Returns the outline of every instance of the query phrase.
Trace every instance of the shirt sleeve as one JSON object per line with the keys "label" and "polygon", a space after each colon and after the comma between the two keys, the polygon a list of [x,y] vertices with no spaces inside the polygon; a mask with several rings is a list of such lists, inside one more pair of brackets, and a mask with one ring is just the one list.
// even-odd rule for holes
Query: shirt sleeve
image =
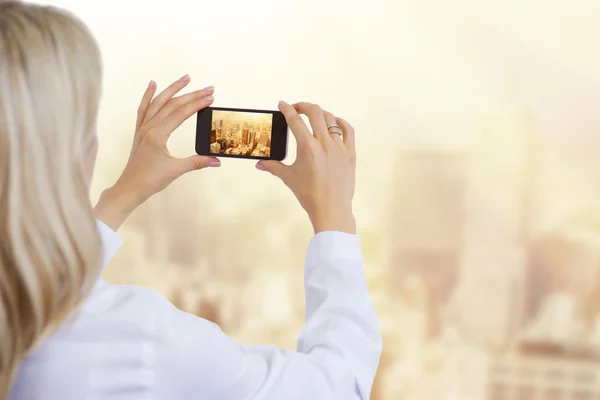
{"label": "shirt sleeve", "polygon": [[308,247],[305,270],[306,321],[298,340],[297,351],[284,350],[273,346],[246,346],[235,343],[215,324],[178,310],[170,304],[160,319],[159,330],[160,345],[156,353],[158,369],[156,376],[160,398],[213,399],[284,399],[288,400],[325,399],[368,400],[382,347],[382,343],[376,316],[370,300],[365,277],[359,240],[357,236],[336,232],[323,232],[315,235]]}
{"label": "shirt sleeve", "polygon": [[97,225],[99,234],[102,243],[103,253],[103,261],[102,266],[105,267],[116,253],[122,244],[123,243],[122,239],[118,236],[116,232],[99,220],[96,220]]}

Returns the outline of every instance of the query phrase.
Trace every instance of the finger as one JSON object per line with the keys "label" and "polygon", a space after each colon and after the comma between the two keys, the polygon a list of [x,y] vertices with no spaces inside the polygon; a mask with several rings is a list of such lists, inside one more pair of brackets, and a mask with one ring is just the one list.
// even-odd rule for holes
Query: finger
{"label": "finger", "polygon": [[214,87],[210,86],[201,90],[195,91],[181,96],[175,97],[169,100],[160,110],[153,119],[146,123],[158,124],[172,113],[173,111],[199,99],[206,98],[214,93]]}
{"label": "finger", "polygon": [[[324,117],[326,124],[327,127],[334,125],[338,125],[337,122],[336,117],[332,114],[324,110],[323,111]],[[342,142],[343,144],[341,135],[337,133],[332,133],[328,131],[328,132],[333,141],[340,143],[341,144]]]}
{"label": "finger", "polygon": [[207,96],[190,102],[176,109],[163,120],[157,123],[156,128],[160,130],[160,134],[167,138],[169,137],[171,133],[183,123],[187,119],[200,110],[209,106],[214,100],[214,96]]}
{"label": "finger", "polygon": [[341,128],[343,132],[343,139],[345,145],[348,149],[350,151],[354,154],[355,152],[355,130],[348,122],[341,118],[337,117],[336,119],[338,124]]}
{"label": "finger", "polygon": [[278,107],[284,116],[292,133],[295,137],[298,143],[304,143],[312,138],[310,131],[298,113],[295,108],[283,101],[280,101]]}
{"label": "finger", "polygon": [[140,104],[138,108],[136,126],[135,132],[137,133],[141,126],[145,118],[146,113],[156,90],[156,82],[153,80],[151,80],[143,96]]}
{"label": "finger", "polygon": [[215,157],[211,157],[196,155],[188,157],[178,160],[180,163],[182,174],[193,171],[202,169],[208,167],[221,167],[221,161]]}
{"label": "finger", "polygon": [[305,102],[301,102],[293,105],[296,110],[299,114],[303,114],[307,116],[309,120],[314,136],[318,139],[326,141],[331,139],[329,133],[327,129],[327,125],[325,121],[322,109],[318,105],[310,103]]}
{"label": "finger", "polygon": [[256,164],[256,168],[260,170],[269,172],[274,175],[280,178],[284,183],[287,182],[287,178],[289,173],[289,169],[290,167],[286,165],[279,161],[271,160],[261,160]]}
{"label": "finger", "polygon": [[151,101],[150,105],[147,112],[143,124],[149,121],[156,115],[166,102],[170,100],[173,96],[184,88],[190,81],[190,75],[186,75],[181,78],[173,83]]}

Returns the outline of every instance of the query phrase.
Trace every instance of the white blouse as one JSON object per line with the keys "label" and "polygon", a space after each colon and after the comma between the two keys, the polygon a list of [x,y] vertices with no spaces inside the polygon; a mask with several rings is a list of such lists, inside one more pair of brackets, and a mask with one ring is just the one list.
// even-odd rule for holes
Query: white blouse
{"label": "white blouse", "polygon": [[[338,232],[321,232],[313,237],[308,247],[305,270],[306,321],[298,340],[297,351],[284,350],[271,346],[245,346],[234,342],[215,324],[179,310],[157,292],[134,286],[111,285],[101,281],[76,315],[38,348],[21,364],[8,400],[117,400],[273,399],[277,400],[368,399],[382,348],[382,342],[376,316],[367,289],[359,240],[357,236]],[[122,242],[115,232],[102,223],[98,222],[104,248],[105,265],[118,250]]]}

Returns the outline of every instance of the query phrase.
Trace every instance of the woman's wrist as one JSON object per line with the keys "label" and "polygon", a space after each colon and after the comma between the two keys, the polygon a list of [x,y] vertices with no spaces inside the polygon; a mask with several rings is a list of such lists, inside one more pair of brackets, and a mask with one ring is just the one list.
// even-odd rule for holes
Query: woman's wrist
{"label": "woman's wrist", "polygon": [[118,229],[131,213],[136,209],[140,202],[138,201],[126,191],[120,190],[116,185],[103,191],[97,204],[94,209],[96,218],[112,229],[116,232]]}
{"label": "woman's wrist", "polygon": [[311,216],[311,221],[313,228],[315,234],[325,231],[337,231],[350,234],[356,234],[356,225],[354,216],[351,209],[338,209],[330,212],[326,212],[320,215]]}

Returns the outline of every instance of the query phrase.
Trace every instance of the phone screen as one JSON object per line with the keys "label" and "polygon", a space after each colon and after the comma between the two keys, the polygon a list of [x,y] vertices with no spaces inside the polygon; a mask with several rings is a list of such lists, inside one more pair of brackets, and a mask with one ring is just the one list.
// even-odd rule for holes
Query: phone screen
{"label": "phone screen", "polygon": [[212,121],[210,143],[210,153],[214,155],[250,156],[270,158],[271,150],[273,115],[269,113],[246,112],[234,111],[214,110],[212,114]]}

